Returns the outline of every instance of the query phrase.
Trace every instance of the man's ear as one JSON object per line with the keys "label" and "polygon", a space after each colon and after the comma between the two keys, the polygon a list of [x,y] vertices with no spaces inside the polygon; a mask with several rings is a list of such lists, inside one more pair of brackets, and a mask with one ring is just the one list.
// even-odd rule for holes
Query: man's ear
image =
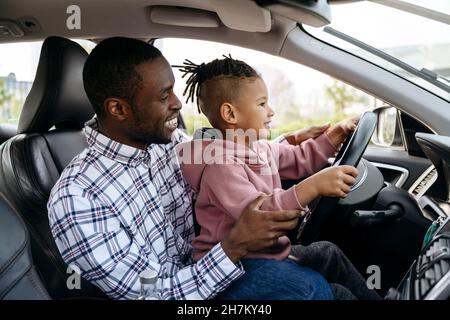
{"label": "man's ear", "polygon": [[236,124],[238,120],[238,116],[236,108],[230,103],[226,102],[227,103],[223,103],[220,107],[220,115],[222,119],[225,123],[232,124]]}
{"label": "man's ear", "polygon": [[106,111],[107,116],[112,118],[118,121],[124,121],[130,118],[131,114],[131,107],[125,100],[116,98],[107,98],[104,103],[105,113]]}

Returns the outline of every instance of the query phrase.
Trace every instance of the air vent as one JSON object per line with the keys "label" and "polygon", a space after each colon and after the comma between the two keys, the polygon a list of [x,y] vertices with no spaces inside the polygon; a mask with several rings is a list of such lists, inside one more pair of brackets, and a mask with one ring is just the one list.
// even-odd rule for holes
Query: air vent
{"label": "air vent", "polygon": [[417,180],[411,188],[410,191],[414,196],[416,199],[421,197],[431,186],[436,180],[437,178],[437,173],[435,168],[434,167],[430,167],[430,168],[426,170],[424,174]]}
{"label": "air vent", "polygon": [[30,16],[26,16],[14,21],[12,20],[6,20],[0,19],[0,38],[5,39],[11,39],[20,38],[34,34],[35,35],[41,31],[41,28],[39,24],[36,19]]}
{"label": "air vent", "polygon": [[16,22],[7,20],[0,20],[0,35],[3,36],[8,37],[19,38],[24,36],[24,32],[22,29]]}

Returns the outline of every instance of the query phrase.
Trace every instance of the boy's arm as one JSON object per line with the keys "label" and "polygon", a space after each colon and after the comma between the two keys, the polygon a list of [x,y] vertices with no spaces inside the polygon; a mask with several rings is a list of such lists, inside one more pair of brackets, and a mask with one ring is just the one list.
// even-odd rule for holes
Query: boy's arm
{"label": "boy's arm", "polygon": [[315,139],[309,139],[296,146],[283,143],[271,143],[270,146],[274,161],[278,161],[277,165],[280,176],[283,179],[296,179],[313,174],[322,168],[326,163],[329,157],[333,156],[337,150],[326,134],[323,134]]}
{"label": "boy's arm", "polygon": [[[207,166],[203,172],[201,189],[207,193],[211,204],[220,210],[227,213],[237,220],[248,204],[259,196],[264,195],[264,193],[256,189],[254,185],[250,182],[243,166],[239,164],[213,164]],[[275,189],[272,194],[268,195],[262,205],[261,210],[273,211],[278,210],[287,210],[294,209],[305,210],[298,201],[295,186],[287,190]]]}
{"label": "boy's arm", "polygon": [[291,132],[288,132],[274,139],[274,142],[284,143],[288,143],[292,145],[297,145],[311,138],[315,139],[316,138],[327,131],[330,127],[330,122],[320,126],[311,126]]}

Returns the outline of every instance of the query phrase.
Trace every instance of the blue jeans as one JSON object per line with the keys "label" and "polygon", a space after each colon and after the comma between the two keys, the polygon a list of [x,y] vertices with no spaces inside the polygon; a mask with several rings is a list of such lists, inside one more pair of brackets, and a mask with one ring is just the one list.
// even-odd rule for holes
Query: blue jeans
{"label": "blue jeans", "polygon": [[245,272],[243,276],[235,281],[217,297],[218,299],[231,300],[332,300],[333,296],[330,286],[324,278],[317,272],[307,267],[303,267],[292,261],[287,259],[282,261],[266,259],[243,259],[242,262]]}

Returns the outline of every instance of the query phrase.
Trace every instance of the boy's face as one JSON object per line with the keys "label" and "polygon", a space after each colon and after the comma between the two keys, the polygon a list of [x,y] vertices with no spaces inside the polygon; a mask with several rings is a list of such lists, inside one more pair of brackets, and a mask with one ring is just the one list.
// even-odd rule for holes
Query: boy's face
{"label": "boy's face", "polygon": [[257,139],[267,139],[269,135],[269,131],[271,123],[271,120],[274,114],[273,110],[268,106],[268,91],[264,81],[259,77],[257,78],[243,81],[239,91],[239,97],[236,104],[235,102],[237,120],[236,127],[245,131],[250,130],[255,130]]}

